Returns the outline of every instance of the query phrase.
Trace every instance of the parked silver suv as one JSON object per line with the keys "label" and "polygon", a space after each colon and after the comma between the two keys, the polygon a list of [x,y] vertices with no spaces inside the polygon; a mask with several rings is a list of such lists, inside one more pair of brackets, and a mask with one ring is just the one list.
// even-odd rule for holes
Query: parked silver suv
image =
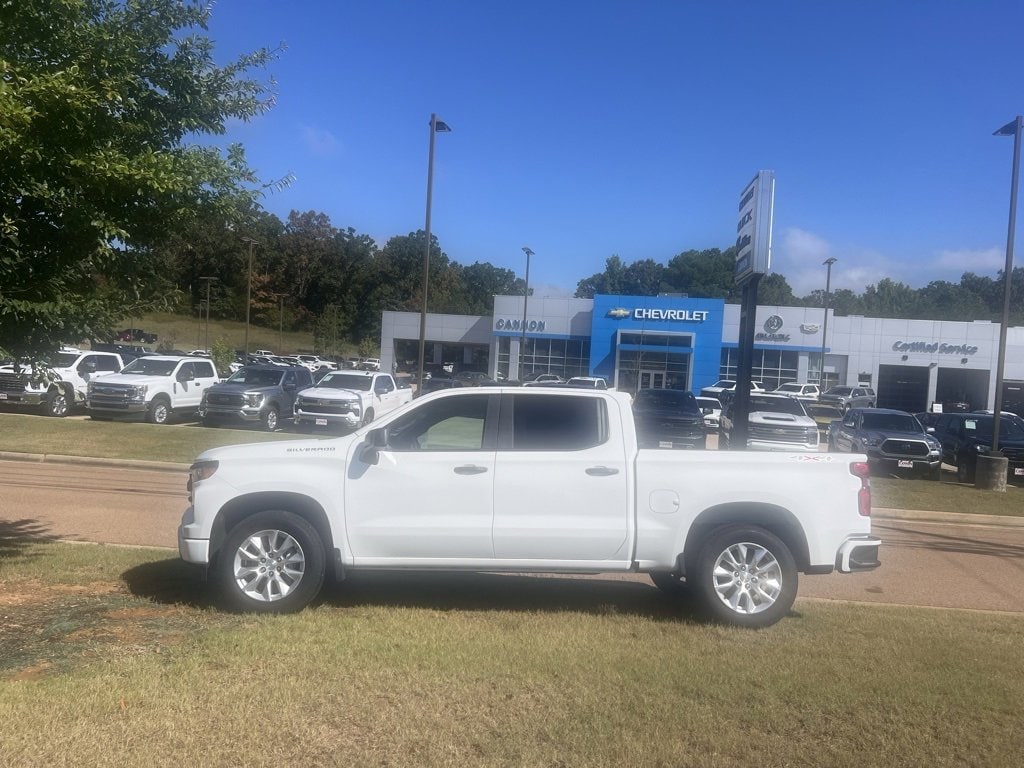
{"label": "parked silver suv", "polygon": [[820,404],[833,405],[844,413],[851,408],[876,408],[877,398],[873,389],[865,386],[856,386],[838,385],[830,388],[818,398]]}

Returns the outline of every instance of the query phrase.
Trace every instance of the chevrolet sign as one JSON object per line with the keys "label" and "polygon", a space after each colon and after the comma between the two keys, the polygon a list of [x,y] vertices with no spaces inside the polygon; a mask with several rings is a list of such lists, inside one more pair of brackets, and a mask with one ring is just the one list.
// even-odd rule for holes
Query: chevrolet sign
{"label": "chevrolet sign", "polygon": [[609,310],[607,314],[608,317],[612,317],[618,319],[629,317],[632,313],[628,309],[622,308],[614,308]]}
{"label": "chevrolet sign", "polygon": [[631,310],[623,308],[615,308],[608,311],[607,316],[619,319],[630,317],[636,320],[676,321],[705,322],[710,311],[704,310],[683,310],[648,308],[635,308]]}

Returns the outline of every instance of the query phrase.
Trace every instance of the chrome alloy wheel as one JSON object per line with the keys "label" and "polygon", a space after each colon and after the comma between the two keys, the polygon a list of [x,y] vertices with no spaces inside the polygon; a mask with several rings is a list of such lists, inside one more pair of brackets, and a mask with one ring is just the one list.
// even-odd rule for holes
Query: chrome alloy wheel
{"label": "chrome alloy wheel", "polygon": [[305,572],[306,560],[301,547],[293,537],[283,531],[267,529],[255,532],[245,539],[235,552],[233,573],[238,587],[249,598],[262,602],[273,602],[288,596],[299,584]]}
{"label": "chrome alloy wheel", "polygon": [[733,544],[720,554],[714,564],[713,575],[714,588],[720,600],[732,611],[742,614],[756,614],[769,609],[778,599],[782,591],[782,568],[775,556],[762,545],[745,542]]}

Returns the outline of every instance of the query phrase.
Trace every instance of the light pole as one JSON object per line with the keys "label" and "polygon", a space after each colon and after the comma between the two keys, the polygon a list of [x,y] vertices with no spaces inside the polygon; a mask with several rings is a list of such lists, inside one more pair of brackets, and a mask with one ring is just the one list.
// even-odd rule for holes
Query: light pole
{"label": "light pole", "polygon": [[832,265],[838,260],[834,257],[830,257],[822,263],[827,267],[826,287],[824,297],[824,317],[822,333],[819,380],[819,390],[824,393],[825,387],[825,357],[826,343],[830,289],[830,280]]}
{"label": "light pole", "polygon": [[524,292],[524,299],[523,318],[521,332],[521,339],[519,359],[519,377],[521,381],[525,371],[526,336],[527,324],[527,306],[529,291],[529,277],[530,257],[535,253],[528,247],[524,246],[522,249],[526,256],[526,266]]}
{"label": "light pole", "polygon": [[430,118],[429,131],[430,129],[429,141],[425,228],[426,232],[426,238],[423,269],[422,306],[420,319],[417,394],[422,393],[425,358],[425,337],[429,279],[429,263],[431,231],[432,186],[433,172],[435,134],[439,132],[451,132],[451,128],[445,123],[437,119],[436,114],[432,113]]}
{"label": "light pole", "polygon": [[253,246],[260,243],[250,237],[246,237],[241,240],[249,244],[249,250],[247,276],[246,309],[244,352],[244,359],[248,363],[248,355],[250,316],[251,294],[251,286],[253,255]]}
{"label": "light pole", "polygon": [[[996,131],[993,135],[1014,136],[1014,146],[1011,178],[1010,205],[1005,264],[1003,278],[1004,299],[1001,322],[997,363],[994,413],[992,455],[1001,456],[999,449],[999,440],[1002,404],[1002,395],[1007,331],[1011,298],[1011,289],[1013,265],[1013,254],[1015,235],[1015,226],[1022,132],[1024,128],[1024,117],[1018,115],[1014,120]],[[1005,476],[1005,466],[1003,470]]]}
{"label": "light pole", "polygon": [[209,327],[210,305],[210,287],[212,282],[218,279],[217,277],[203,276],[198,279],[206,282],[206,313],[205,336],[205,341],[204,350],[208,353],[210,349],[209,344]]}
{"label": "light pole", "polygon": [[277,293],[273,295],[279,299],[279,354],[283,354],[284,349],[283,344],[283,300],[286,294],[282,293]]}

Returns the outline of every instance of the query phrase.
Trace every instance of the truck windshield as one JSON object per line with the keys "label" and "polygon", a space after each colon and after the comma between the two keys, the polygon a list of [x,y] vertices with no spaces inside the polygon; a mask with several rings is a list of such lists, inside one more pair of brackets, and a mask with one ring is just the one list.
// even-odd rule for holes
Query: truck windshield
{"label": "truck windshield", "polygon": [[329,388],[344,389],[358,391],[369,391],[371,388],[372,380],[372,376],[361,376],[349,374],[333,374],[324,378],[318,385],[320,388]]}
{"label": "truck windshield", "polygon": [[806,416],[806,411],[800,401],[787,396],[769,397],[759,397],[752,395],[749,401],[749,411],[753,412],[757,411],[779,413]]}
{"label": "truck windshield", "polygon": [[918,433],[922,431],[919,422],[911,415],[900,414],[864,413],[862,421],[863,429],[869,429],[886,431]]}
{"label": "truck windshield", "polygon": [[242,368],[230,377],[226,382],[237,384],[245,384],[251,386],[275,386],[280,384],[284,372],[260,369],[250,369]]}
{"label": "truck windshield", "polygon": [[120,373],[134,375],[170,376],[174,371],[178,363],[176,360],[163,360],[143,357],[135,360],[123,369]]}
{"label": "truck windshield", "polygon": [[48,360],[49,365],[54,368],[68,368],[72,366],[79,357],[79,353],[70,353],[62,352],[54,355]]}

